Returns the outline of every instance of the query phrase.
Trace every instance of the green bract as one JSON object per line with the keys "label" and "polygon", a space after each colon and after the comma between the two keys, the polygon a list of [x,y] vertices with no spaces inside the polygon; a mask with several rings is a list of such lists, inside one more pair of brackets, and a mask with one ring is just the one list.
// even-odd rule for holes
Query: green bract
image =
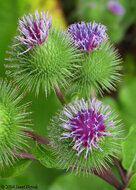
{"label": "green bract", "polygon": [[28,145],[28,136],[22,131],[26,129],[28,130],[29,128],[30,119],[28,118],[29,112],[26,111],[28,104],[20,105],[19,104],[23,97],[23,95],[19,95],[18,92],[17,88],[15,88],[9,83],[5,82],[1,80],[0,83],[0,162],[1,166],[7,165],[11,165],[14,161],[15,157],[12,151],[19,151],[27,149]]}
{"label": "green bract", "polygon": [[118,54],[114,49],[109,43],[110,42],[103,42],[97,50],[93,50],[88,53],[84,53],[83,57],[83,61],[80,63],[80,67],[76,74],[75,80],[73,81],[71,89],[72,90],[80,97],[90,97],[91,91],[91,90],[102,93],[104,89],[105,90],[107,91],[114,90],[117,82],[119,81],[120,75],[119,70],[120,72],[121,67],[120,65],[121,61]]}
{"label": "green bract", "polygon": [[[22,54],[26,49],[26,47],[23,43],[17,46],[13,46],[11,52],[9,52],[11,55],[9,59],[10,63],[6,66],[11,70],[7,72],[19,86],[25,88],[25,90],[31,91],[35,90],[36,94],[38,95],[40,88],[47,94],[49,93],[51,89],[57,88],[61,86],[66,86],[73,75],[73,71],[77,70],[77,65],[75,64],[79,59],[79,51],[73,45],[70,41],[69,37],[63,32],[51,25],[46,41],[41,44],[36,45],[28,51]],[[14,42],[15,45],[18,42]]]}

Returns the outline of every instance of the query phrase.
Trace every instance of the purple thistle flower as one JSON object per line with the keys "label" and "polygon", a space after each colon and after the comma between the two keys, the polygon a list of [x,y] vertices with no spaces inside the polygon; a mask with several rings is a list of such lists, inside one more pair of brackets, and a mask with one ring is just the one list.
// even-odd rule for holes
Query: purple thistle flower
{"label": "purple thistle flower", "polygon": [[74,43],[79,49],[83,49],[84,50],[88,53],[92,50],[94,49],[96,50],[102,42],[103,40],[107,40],[108,39],[106,31],[106,26],[102,25],[103,24],[98,24],[94,22],[93,23],[89,23],[81,22],[82,23],[78,23],[70,25],[67,29],[68,32],[72,38],[72,39]]}
{"label": "purple thistle flower", "polygon": [[[35,20],[32,15],[33,14],[29,14],[29,16],[26,16],[26,15],[22,17],[22,21],[20,18],[19,22],[19,26],[18,29],[20,33],[20,35],[16,37],[21,43],[26,45],[28,49],[25,52],[29,51],[33,46],[44,43],[48,35],[49,30],[51,26],[51,16],[49,19],[48,14],[48,10],[45,18],[45,12],[40,12],[40,16],[37,9],[36,11],[35,9]],[[16,45],[18,45],[17,43]]]}
{"label": "purple thistle flower", "polygon": [[108,8],[113,14],[118,15],[123,15],[124,13],[125,12],[123,7],[119,2],[115,1],[109,1],[107,4]]}
{"label": "purple thistle flower", "polygon": [[[103,103],[99,101],[94,98],[93,100],[88,100],[86,103],[83,99],[79,101],[75,102],[75,106],[69,104],[67,108],[66,106],[63,111],[63,115],[60,119],[63,123],[59,125],[67,131],[63,133],[62,134],[60,139],[72,138],[73,143],[74,141],[74,145],[72,148],[78,152],[77,155],[78,157],[85,149],[86,151],[85,158],[87,158],[87,156],[90,149],[92,152],[92,148],[96,149],[100,149],[100,151],[104,151],[99,147],[98,142],[103,140],[106,136],[113,136],[109,131],[108,133],[108,128],[114,128],[114,123],[112,119],[110,122],[107,119],[111,112],[109,110],[109,106],[106,107],[101,104]],[[63,116],[65,116],[65,119],[63,119]]]}
{"label": "purple thistle flower", "polygon": [[95,2],[91,2],[90,4],[90,8],[94,8],[96,5],[96,3]]}

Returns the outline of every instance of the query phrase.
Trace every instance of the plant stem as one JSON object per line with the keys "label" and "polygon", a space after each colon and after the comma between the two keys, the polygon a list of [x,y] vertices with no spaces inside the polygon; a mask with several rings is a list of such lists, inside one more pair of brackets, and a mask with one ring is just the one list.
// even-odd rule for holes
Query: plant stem
{"label": "plant stem", "polygon": [[112,170],[108,169],[102,172],[97,172],[95,169],[94,174],[98,176],[107,182],[114,187],[119,190],[123,190],[124,189],[124,185],[119,182],[118,180],[111,171]]}
{"label": "plant stem", "polygon": [[[110,170],[109,168],[108,170],[106,170],[103,172],[98,172],[95,170],[94,169],[94,174],[96,175],[107,182],[108,183],[114,187],[118,190],[124,190],[125,186],[126,185],[121,184],[113,174]],[[18,152],[12,151],[14,154],[15,155],[20,157],[24,159],[27,159],[39,161],[30,153],[22,152]],[[75,168],[76,170],[76,167]]]}
{"label": "plant stem", "polygon": [[30,153],[22,152],[18,152],[12,151],[14,155],[18,156],[24,159],[27,158],[25,159],[38,160]]}
{"label": "plant stem", "polygon": [[121,184],[114,174],[112,173],[110,169],[108,169],[107,174],[108,172],[108,176],[109,174],[115,183],[115,187],[119,190],[123,190],[125,186],[123,185],[125,184]]}
{"label": "plant stem", "polygon": [[[121,184],[111,171],[107,165],[107,167],[106,171],[104,168],[103,172],[98,172],[95,170],[94,169],[94,174],[98,176],[107,182],[114,187],[119,190],[123,190],[127,184],[128,182],[125,176],[124,175],[123,171],[120,165],[119,164],[118,160],[117,160],[114,158],[113,158],[116,165],[119,171],[121,176],[124,183],[125,184]],[[34,141],[47,145],[49,145],[49,140],[44,138],[45,137],[41,137],[41,136],[34,133],[32,131],[24,130],[24,132],[28,134]],[[27,159],[37,160],[32,154],[23,152],[17,152],[13,151],[16,156],[19,156],[23,158],[29,158]],[[75,168],[76,170],[76,167]]]}
{"label": "plant stem", "polygon": [[26,130],[23,131],[28,134],[33,140],[42,144],[48,145],[49,144],[49,140],[45,138],[30,131]]}
{"label": "plant stem", "polygon": [[54,87],[56,95],[63,106],[65,103],[66,103],[62,92],[61,90],[55,87]]}
{"label": "plant stem", "polygon": [[96,171],[94,171],[95,176],[96,175],[111,185],[115,187],[115,185],[113,181],[110,177],[111,176],[109,176],[105,173],[101,174],[103,173],[99,173]]}
{"label": "plant stem", "polygon": [[125,174],[121,165],[118,159],[117,158],[113,158],[114,162],[121,177],[122,181],[124,184],[125,185],[129,184],[128,183],[128,180],[126,175]]}
{"label": "plant stem", "polygon": [[[107,170],[103,172],[98,172],[95,170],[94,169],[94,174],[96,175],[107,182],[108,183],[114,187],[118,190],[124,190],[125,186],[120,183],[113,174],[110,173],[113,173],[109,170]],[[24,159],[29,159],[39,161],[30,153],[22,152],[18,152],[12,151],[14,154],[15,155],[20,157]],[[76,167],[75,168],[76,170]]]}
{"label": "plant stem", "polygon": [[[41,136],[36,134],[31,131],[27,130],[22,130],[26,133],[35,141],[45,145],[49,145],[49,140],[44,138],[45,137],[41,137]],[[18,156],[24,159],[27,158],[25,159],[37,160],[38,161],[33,155],[33,154],[25,152],[15,152],[14,150],[12,151],[14,155]]]}
{"label": "plant stem", "polygon": [[133,167],[136,160],[136,154],[131,164],[129,170],[128,168],[127,176],[128,181],[131,177],[132,173],[132,171]]}

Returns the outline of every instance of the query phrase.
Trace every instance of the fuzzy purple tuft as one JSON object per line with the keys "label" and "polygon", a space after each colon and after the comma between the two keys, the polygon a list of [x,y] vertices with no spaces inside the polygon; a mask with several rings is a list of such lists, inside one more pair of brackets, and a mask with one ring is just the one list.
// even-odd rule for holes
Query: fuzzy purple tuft
{"label": "fuzzy purple tuft", "polygon": [[19,25],[18,29],[20,33],[20,35],[16,37],[21,43],[26,45],[28,49],[25,51],[27,51],[33,47],[33,46],[44,43],[48,35],[49,30],[51,26],[51,16],[49,19],[48,14],[48,10],[45,18],[45,12],[40,11],[40,16],[37,9],[36,11],[35,9],[35,20],[31,14],[28,15],[30,16],[23,16],[22,19],[19,20]]}
{"label": "fuzzy purple tuft", "polygon": [[68,32],[72,38],[72,39],[74,43],[78,48],[78,49],[82,49],[86,51],[88,54],[91,50],[95,49],[96,50],[102,42],[103,41],[108,39],[108,37],[106,31],[106,26],[102,25],[103,24],[98,24],[94,22],[93,23],[89,23],[81,22],[82,23],[78,23],[70,25],[67,29]]}
{"label": "fuzzy purple tuft", "polygon": [[109,1],[107,4],[108,8],[113,14],[118,15],[123,15],[125,11],[124,10],[123,6],[117,1]]}
{"label": "fuzzy purple tuft", "polygon": [[86,103],[83,98],[82,100],[78,102],[77,101],[75,106],[71,105],[68,105],[70,106],[64,108],[63,114],[67,117],[67,120],[62,118],[59,119],[63,122],[60,126],[66,130],[68,131],[63,133],[61,139],[70,138],[72,138],[75,143],[73,147],[72,148],[76,150],[78,153],[77,152],[78,157],[85,149],[86,151],[85,157],[86,159],[89,151],[93,149],[92,148],[96,149],[100,149],[101,152],[103,150],[99,147],[98,142],[105,138],[105,136],[112,136],[110,132],[106,130],[110,127],[114,127],[114,121],[106,122],[106,120],[109,114],[110,116],[109,106],[106,107],[101,104],[103,103],[99,101],[94,98],[92,101],[90,100]]}
{"label": "fuzzy purple tuft", "polygon": [[90,4],[90,8],[94,8],[96,5],[96,3],[95,2],[91,2]]}

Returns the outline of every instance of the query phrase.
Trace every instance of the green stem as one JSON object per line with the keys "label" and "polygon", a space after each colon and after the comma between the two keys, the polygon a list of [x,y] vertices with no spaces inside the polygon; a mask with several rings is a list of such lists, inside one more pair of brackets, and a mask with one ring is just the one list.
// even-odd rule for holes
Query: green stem
{"label": "green stem", "polygon": [[126,175],[125,174],[123,169],[118,159],[117,158],[113,158],[114,162],[121,177],[122,181],[124,184],[125,185],[129,184],[128,183],[128,180]]}
{"label": "green stem", "polygon": [[28,134],[30,137],[31,138],[35,141],[40,143],[43,144],[48,145],[49,144],[49,140],[45,138],[30,131],[26,130],[23,131]]}
{"label": "green stem", "polygon": [[119,190],[123,190],[125,186],[123,185],[125,184],[121,184],[116,177],[112,172],[108,166],[109,165],[104,165],[106,166],[106,170],[104,167],[103,170],[104,171],[99,172],[99,173],[95,171],[95,174],[103,179],[113,186],[117,189]]}
{"label": "green stem", "polygon": [[116,181],[115,183],[114,179],[111,178],[111,176],[104,172],[102,173],[100,173],[95,170],[94,173],[96,175],[111,185],[116,188],[119,187],[116,185]]}
{"label": "green stem", "polygon": [[18,152],[12,151],[14,155],[18,156],[24,159],[26,159],[37,160],[31,153],[23,152]]}
{"label": "green stem", "polygon": [[55,87],[54,87],[57,98],[58,98],[62,105],[66,104],[63,94],[61,90]]}
{"label": "green stem", "polygon": [[[119,182],[113,174],[112,175],[110,170],[110,172],[108,171],[109,172],[98,173],[95,169],[94,174],[96,175],[107,182],[108,183],[114,187],[118,190],[124,190],[125,187]],[[24,152],[18,152],[12,151],[14,154],[15,155],[20,157],[24,159],[29,159],[38,161],[32,154]]]}
{"label": "green stem", "polygon": [[128,171],[127,174],[127,179],[129,180],[131,176],[133,167],[136,160],[136,154],[135,156]]}
{"label": "green stem", "polygon": [[[107,182],[118,190],[124,190],[125,186],[124,184],[121,184],[111,171],[109,168],[108,169],[103,171],[104,172],[99,173],[95,170],[94,169],[94,174],[98,176]],[[26,132],[34,141],[47,145],[49,145],[49,140],[44,138],[45,137],[41,137],[41,136],[34,133],[30,131],[26,130],[23,131]],[[32,154],[28,153],[20,152],[15,152],[14,150],[14,154],[23,158],[29,158],[27,159],[37,160]],[[76,170],[76,167],[75,168]]]}

